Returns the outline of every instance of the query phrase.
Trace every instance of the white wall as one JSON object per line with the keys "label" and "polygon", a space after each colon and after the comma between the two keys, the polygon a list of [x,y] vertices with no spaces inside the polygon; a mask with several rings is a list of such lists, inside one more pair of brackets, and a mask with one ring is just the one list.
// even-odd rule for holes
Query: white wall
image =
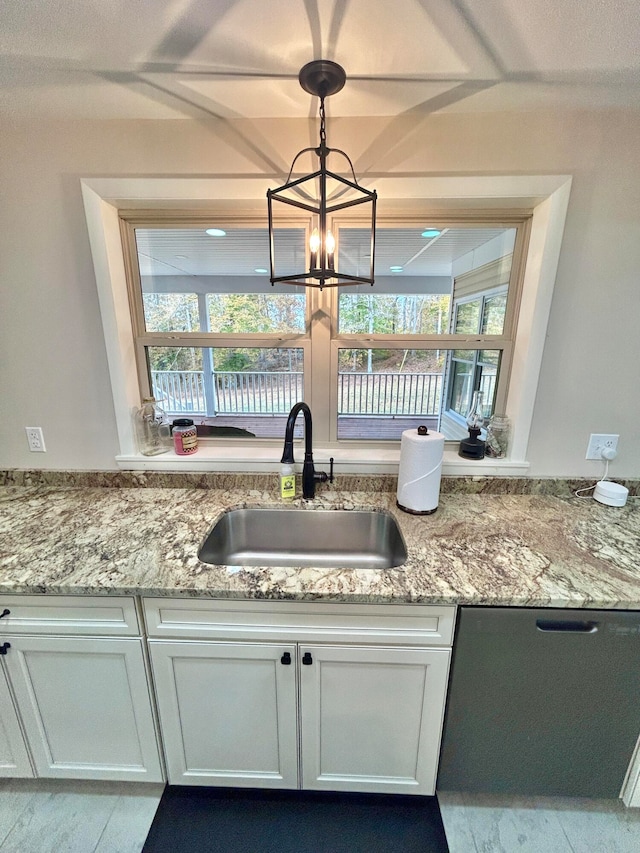
{"label": "white wall", "polygon": [[[529,454],[531,476],[600,476],[601,464],[584,460],[589,432],[620,432],[619,458],[611,465],[612,476],[640,477],[640,173],[637,167],[637,141],[640,136],[640,112],[601,112],[432,116],[388,151],[384,138],[394,124],[388,120],[335,121],[331,126],[331,144],[349,151],[360,175],[370,165],[372,177],[390,172],[425,174],[572,174],[574,178],[537,398]],[[259,173],[258,154],[218,124],[187,121],[28,123],[5,127],[0,138],[0,399],[0,467],[114,469],[117,440],[106,359],[79,179],[90,176],[246,175]],[[249,140],[264,138],[274,161],[285,170],[296,151],[310,142],[307,122],[266,123],[239,127]],[[28,453],[24,425],[44,427],[47,454]]]}

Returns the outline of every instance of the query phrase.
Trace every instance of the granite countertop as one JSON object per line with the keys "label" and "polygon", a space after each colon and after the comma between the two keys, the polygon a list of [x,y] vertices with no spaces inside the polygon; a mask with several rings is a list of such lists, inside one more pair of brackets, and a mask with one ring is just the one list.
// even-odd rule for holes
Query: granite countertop
{"label": "granite countertop", "polygon": [[365,602],[502,605],[640,609],[640,505],[633,499],[623,508],[606,507],[594,501],[542,494],[474,494],[443,491],[436,514],[416,517],[397,510],[394,491],[328,491],[322,486],[313,504],[298,500],[290,505],[308,508],[373,508],[390,511],[398,521],[407,545],[408,561],[402,568],[386,570],[342,570],[295,568],[233,568],[202,564],[196,556],[200,543],[219,515],[230,508],[248,506],[284,506],[270,490],[243,488],[232,482],[229,488],[127,488],[32,486],[0,486],[0,593],[14,593],[201,596],[220,598],[318,600]]}

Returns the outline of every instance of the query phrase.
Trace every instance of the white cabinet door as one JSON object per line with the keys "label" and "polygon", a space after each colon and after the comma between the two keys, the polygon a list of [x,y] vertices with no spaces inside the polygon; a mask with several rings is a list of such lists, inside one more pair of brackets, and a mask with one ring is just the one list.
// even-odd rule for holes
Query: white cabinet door
{"label": "white cabinet door", "polygon": [[149,641],[169,778],[172,784],[201,784],[258,787],[298,788],[295,645],[170,641]]}
{"label": "white cabinet door", "polygon": [[139,639],[52,638],[43,636],[6,636],[11,644],[5,662],[38,776],[47,777],[153,781],[163,781],[141,643]]}
{"label": "white cabinet door", "polygon": [[33,772],[16,712],[5,675],[0,667],[0,777],[33,777]]}
{"label": "white cabinet door", "polygon": [[450,650],[440,649],[338,647],[302,645],[300,649],[302,775],[302,786],[306,789],[417,794],[434,794],[450,654]]}

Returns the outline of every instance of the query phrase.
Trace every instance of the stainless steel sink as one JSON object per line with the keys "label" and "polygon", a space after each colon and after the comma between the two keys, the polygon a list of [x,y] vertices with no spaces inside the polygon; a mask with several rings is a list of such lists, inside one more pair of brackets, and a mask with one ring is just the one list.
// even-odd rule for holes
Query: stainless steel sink
{"label": "stainless steel sink", "polygon": [[406,546],[395,519],[389,513],[378,511],[365,511],[247,508],[232,510],[223,515],[213,527],[201,545],[198,556],[204,563],[238,566],[290,566],[303,567],[385,569],[400,566],[407,560]]}

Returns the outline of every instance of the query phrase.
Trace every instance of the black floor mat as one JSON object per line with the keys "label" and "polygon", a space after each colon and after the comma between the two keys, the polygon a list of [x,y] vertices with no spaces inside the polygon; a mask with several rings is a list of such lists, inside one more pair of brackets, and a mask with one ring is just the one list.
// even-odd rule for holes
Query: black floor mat
{"label": "black floor mat", "polygon": [[228,789],[201,787],[168,786],[164,792],[143,849],[142,853],[449,853],[440,813],[436,797],[314,792]]}

